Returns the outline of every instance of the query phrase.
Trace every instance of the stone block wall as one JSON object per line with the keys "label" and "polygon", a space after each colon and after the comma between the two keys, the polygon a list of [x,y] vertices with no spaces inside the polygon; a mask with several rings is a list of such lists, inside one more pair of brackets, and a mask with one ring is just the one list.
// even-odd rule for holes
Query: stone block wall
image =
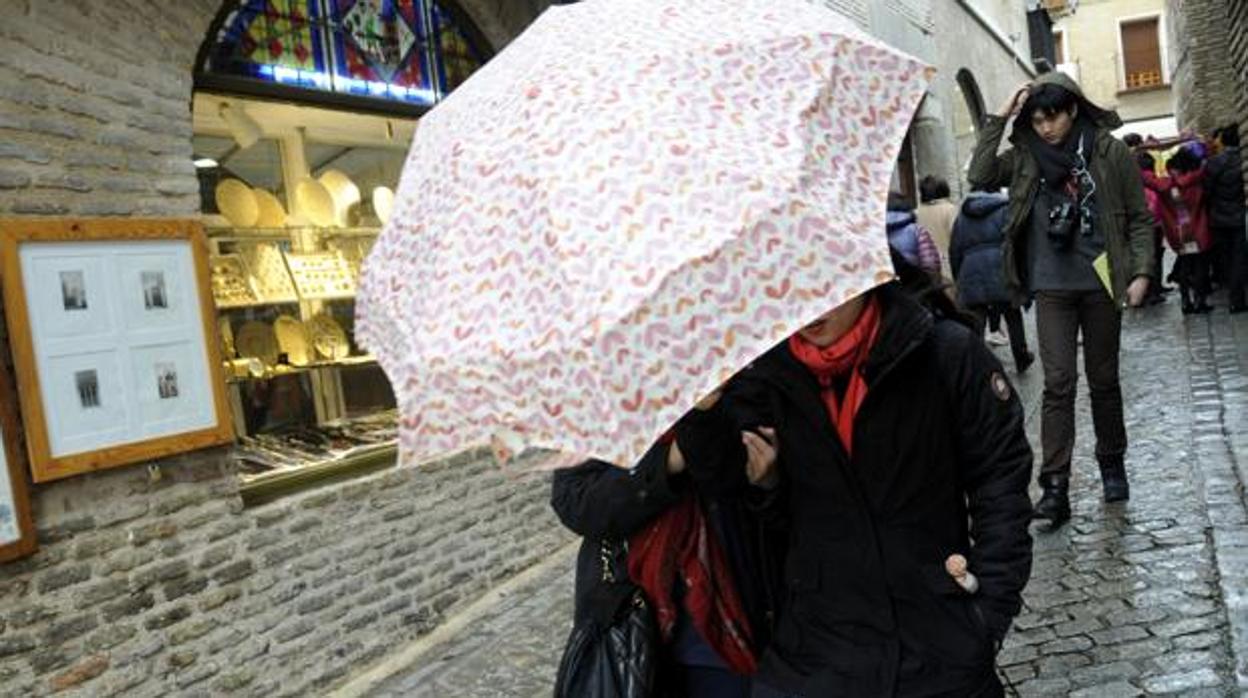
{"label": "stone block wall", "polygon": [[397,469],[244,510],[232,465],[219,451],[166,460],[151,472],[145,467],[98,473],[35,489],[35,504],[41,550],[34,557],[0,566],[0,696],[33,696],[68,690],[91,696],[152,696],[176,694],[290,696],[317,694],[437,626],[447,614],[574,539],[550,511],[547,474],[511,475],[500,471],[486,452],[476,451],[420,468]]}
{"label": "stone block wall", "polygon": [[1208,133],[1229,121],[1236,112],[1236,96],[1243,93],[1234,89],[1235,72],[1232,65],[1227,24],[1230,8],[1234,5],[1242,6],[1244,2],[1237,0],[1167,0],[1167,20],[1172,26],[1169,37],[1175,44],[1171,49],[1176,118],[1180,128],[1194,128],[1201,133]]}
{"label": "stone block wall", "polygon": [[[1248,137],[1248,2],[1232,2],[1227,5],[1229,22],[1227,26],[1228,41],[1234,78],[1234,93],[1236,101],[1235,105],[1241,138]],[[1248,159],[1244,160],[1245,189],[1248,193]]]}
{"label": "stone block wall", "polygon": [[191,159],[190,97],[194,56],[221,0],[188,0],[174,3],[7,0],[0,28],[0,215],[74,215],[183,216],[199,212],[199,189]]}

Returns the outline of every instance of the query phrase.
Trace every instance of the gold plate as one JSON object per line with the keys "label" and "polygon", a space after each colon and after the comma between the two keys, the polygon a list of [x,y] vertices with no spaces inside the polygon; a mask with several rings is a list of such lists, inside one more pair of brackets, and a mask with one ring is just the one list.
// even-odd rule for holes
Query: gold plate
{"label": "gold plate", "polygon": [[289,315],[282,315],[275,320],[273,327],[280,353],[286,353],[288,362],[294,366],[306,366],[311,360],[311,342],[307,329],[301,321]]}
{"label": "gold plate", "polygon": [[241,180],[231,178],[220,181],[215,190],[215,200],[219,211],[236,227],[249,227],[255,225],[260,213],[260,209],[253,190]]}
{"label": "gold plate", "polygon": [[338,360],[346,358],[349,354],[350,348],[346,333],[333,317],[323,312],[314,316],[308,323],[308,328],[311,335],[313,345],[318,355],[325,359],[332,360]]}
{"label": "gold plate", "polygon": [[254,321],[250,321],[243,324],[235,336],[235,348],[241,358],[256,358],[266,366],[274,366],[277,362],[279,350],[273,327],[266,323]]}

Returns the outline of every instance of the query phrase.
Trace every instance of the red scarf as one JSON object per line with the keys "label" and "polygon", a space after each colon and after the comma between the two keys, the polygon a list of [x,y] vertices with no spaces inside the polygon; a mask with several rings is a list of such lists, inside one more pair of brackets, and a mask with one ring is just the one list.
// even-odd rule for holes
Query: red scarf
{"label": "red scarf", "polygon": [[750,643],[749,623],[738,594],[731,580],[731,572],[717,540],[710,531],[703,513],[694,496],[688,495],[631,538],[629,543],[628,564],[629,577],[643,589],[654,607],[662,639],[666,643],[672,640],[678,610],[673,599],[674,584],[684,584],[683,605],[698,633],[735,673],[747,675],[755,673],[757,665]]}
{"label": "red scarf", "polygon": [[[872,297],[851,329],[831,345],[821,348],[794,334],[789,338],[788,347],[793,356],[815,375],[821,389],[821,396],[834,426],[847,452],[852,455],[853,426],[855,417],[867,393],[867,385],[860,370],[875,342],[880,328],[880,312],[878,299]],[[835,378],[849,376],[844,398],[839,402],[833,386]]]}

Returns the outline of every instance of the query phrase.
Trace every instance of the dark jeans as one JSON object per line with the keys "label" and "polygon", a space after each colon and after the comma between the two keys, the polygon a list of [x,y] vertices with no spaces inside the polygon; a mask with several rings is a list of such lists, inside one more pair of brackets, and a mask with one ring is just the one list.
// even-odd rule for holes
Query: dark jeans
{"label": "dark jeans", "polygon": [[1241,308],[1245,306],[1245,287],[1248,282],[1248,240],[1244,226],[1237,228],[1213,228],[1214,239],[1220,241],[1223,254],[1218,257],[1219,263],[1223,265],[1225,282],[1229,288],[1228,303],[1232,308]]}
{"label": "dark jeans", "polygon": [[1180,288],[1180,297],[1184,308],[1204,306],[1208,295],[1211,291],[1210,270],[1210,260],[1206,253],[1189,253],[1180,255],[1176,261],[1172,272]]}
{"label": "dark jeans", "polygon": [[973,305],[967,308],[976,320],[974,330],[977,336],[982,337],[987,324],[997,325],[993,321],[999,316],[1004,316],[1007,327],[1011,351],[1016,364],[1023,360],[1028,353],[1024,324],[1020,309],[1004,305]]}
{"label": "dark jeans", "polygon": [[1069,481],[1075,434],[1075,401],[1078,372],[1076,367],[1079,335],[1082,330],[1085,373],[1089,386],[1098,460],[1121,458],[1126,451],[1127,443],[1119,378],[1119,356],[1121,316],[1112,299],[1102,290],[1090,291],[1041,291],[1036,294],[1040,357],[1044,373],[1044,384],[1041,435],[1043,455],[1039,480],[1042,486]]}

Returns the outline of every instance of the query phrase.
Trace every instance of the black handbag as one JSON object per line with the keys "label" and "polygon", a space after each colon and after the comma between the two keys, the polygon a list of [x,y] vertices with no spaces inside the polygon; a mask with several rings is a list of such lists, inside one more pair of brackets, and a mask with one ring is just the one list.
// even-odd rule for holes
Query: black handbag
{"label": "black handbag", "polygon": [[574,625],[561,658],[555,688],[555,698],[647,698],[653,695],[657,662],[658,633],[654,614],[642,590],[627,580],[617,581],[613,569],[618,555],[604,539],[600,551],[603,572],[601,581],[589,593],[586,613]]}

